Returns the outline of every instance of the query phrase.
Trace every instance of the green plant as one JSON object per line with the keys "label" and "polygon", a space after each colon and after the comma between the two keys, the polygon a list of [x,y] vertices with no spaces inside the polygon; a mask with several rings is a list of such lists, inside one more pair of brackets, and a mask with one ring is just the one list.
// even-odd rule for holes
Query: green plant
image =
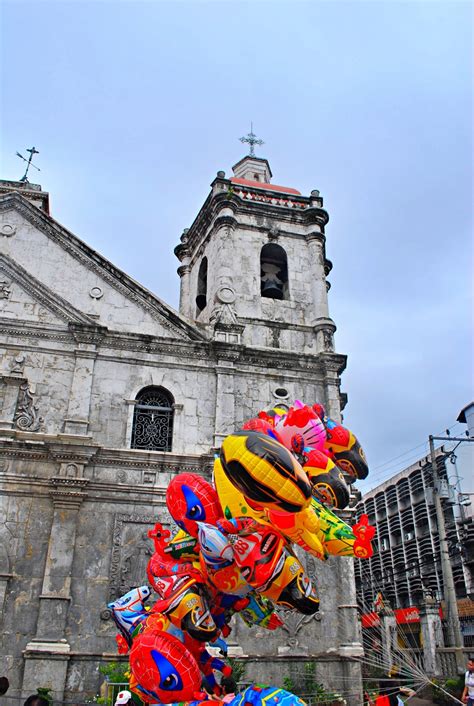
{"label": "green plant", "polygon": [[440,706],[450,706],[453,704],[453,700],[450,695],[459,700],[461,697],[464,685],[464,676],[458,676],[454,677],[448,678],[444,680],[433,680],[433,701]]}
{"label": "green plant", "polygon": [[107,678],[105,679],[111,683],[123,683],[128,682],[128,676],[127,676],[129,667],[128,662],[109,662],[100,666],[99,667],[99,672]]}
{"label": "green plant", "polygon": [[305,694],[312,694],[316,688],[317,684],[315,680],[316,674],[316,662],[307,662],[304,664],[303,675],[303,688]]}
{"label": "green plant", "polygon": [[[128,662],[109,662],[99,666],[99,671],[105,678],[106,684],[111,685],[117,684],[124,685],[128,685],[129,677],[129,666]],[[106,706],[113,706],[117,692],[112,688],[108,688],[106,694],[107,695],[101,695],[94,698],[94,702]],[[137,695],[132,693],[132,699],[135,706],[143,706],[143,703]]]}
{"label": "green plant", "polygon": [[282,685],[284,689],[294,694],[303,698],[304,700],[311,699],[313,706],[331,706],[334,704],[345,704],[342,695],[325,688],[323,684],[316,681],[316,662],[306,662],[303,667],[303,673],[296,680],[295,675],[285,676],[282,680]]}
{"label": "green plant", "polygon": [[288,676],[283,678],[282,682],[283,686],[284,689],[292,693],[296,693],[297,687],[295,683],[291,677]]}
{"label": "green plant", "polygon": [[38,688],[37,689],[37,693],[38,695],[43,697],[44,698],[52,705],[53,701],[50,688],[46,688],[40,687]]}
{"label": "green plant", "polygon": [[227,664],[232,668],[232,675],[236,682],[238,683],[244,680],[245,675],[247,667],[245,660],[241,660],[234,658],[230,657],[226,659]]}

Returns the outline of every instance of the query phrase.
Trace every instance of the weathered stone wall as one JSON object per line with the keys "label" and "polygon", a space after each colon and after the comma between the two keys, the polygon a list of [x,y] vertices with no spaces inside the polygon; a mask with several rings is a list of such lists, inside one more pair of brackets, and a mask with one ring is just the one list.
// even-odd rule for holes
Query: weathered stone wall
{"label": "weathered stone wall", "polygon": [[[84,469],[83,499],[76,507],[70,495],[75,490],[74,477],[67,486],[58,484],[58,463],[47,459],[65,452],[46,440],[41,443],[44,458],[6,461],[3,471],[5,520],[0,526],[0,539],[7,544],[12,573],[4,607],[1,646],[11,681],[10,696],[25,695],[39,684],[52,687],[56,697],[71,701],[96,693],[99,685],[98,665],[114,658],[116,629],[105,610],[107,602],[138,584],[146,583],[146,565],[153,548],[145,532],[158,520],[170,523],[163,497],[173,470],[160,470],[160,465],[209,473],[211,458],[184,458],[176,457],[171,465],[168,454],[137,452],[114,452],[97,448],[93,459]],[[285,628],[272,633],[259,628],[248,628],[237,618],[230,640],[231,651],[251,659],[245,678],[281,682],[282,675],[293,676],[291,660],[298,656],[299,672],[303,663],[314,660],[318,664],[317,673],[325,683],[335,685],[351,667],[340,659],[345,651],[354,652],[356,616],[351,594],[353,582],[350,560],[332,558],[325,564],[309,559],[306,567],[315,581],[321,600],[321,613],[314,618],[289,612],[285,617]],[[44,579],[62,561],[65,573],[55,577],[54,592]],[[26,453],[25,442],[14,445],[10,454]],[[56,558],[51,557],[51,544],[56,543]],[[62,654],[53,652],[57,645],[66,649]],[[64,601],[57,601],[55,596],[62,593]],[[66,602],[65,613],[59,606]]]}
{"label": "weathered stone wall", "polygon": [[1,502],[0,543],[7,548],[10,569],[2,620],[0,644],[11,684],[9,694],[12,699],[25,695],[39,685],[51,687],[57,699],[72,700],[95,694],[99,686],[98,664],[113,658],[116,652],[114,638],[116,630],[106,610],[107,602],[137,585],[147,583],[146,566],[153,549],[146,533],[158,520],[170,524],[164,500],[170,477],[180,470],[209,474],[212,460],[209,456],[183,457],[155,452],[113,451],[90,445],[87,450],[90,461],[81,469],[85,448],[78,444],[75,449],[45,434],[37,435],[23,433],[23,440],[11,439],[8,448],[3,443],[1,475],[3,488]]}

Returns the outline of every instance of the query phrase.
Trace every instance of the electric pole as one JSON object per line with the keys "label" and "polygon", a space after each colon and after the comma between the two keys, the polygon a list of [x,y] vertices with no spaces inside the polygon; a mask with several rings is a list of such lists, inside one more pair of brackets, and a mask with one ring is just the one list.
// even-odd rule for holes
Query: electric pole
{"label": "electric pole", "polygon": [[429,437],[430,453],[434,487],[433,496],[436,513],[440,547],[440,552],[446,614],[447,628],[449,646],[456,648],[456,662],[459,670],[464,670],[463,643],[460,626],[455,589],[446,533],[445,521],[440,494],[440,481],[434,444],[434,438],[431,434]]}

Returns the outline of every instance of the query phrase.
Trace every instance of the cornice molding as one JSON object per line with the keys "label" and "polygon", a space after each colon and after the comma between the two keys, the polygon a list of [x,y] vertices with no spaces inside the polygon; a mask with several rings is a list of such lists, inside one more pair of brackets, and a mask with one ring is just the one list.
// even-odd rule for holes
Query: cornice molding
{"label": "cornice molding", "polygon": [[73,339],[68,328],[63,329],[49,325],[35,324],[29,321],[18,319],[14,321],[0,317],[0,333],[11,337],[16,336],[19,338],[43,338],[47,340],[61,341],[67,343],[74,343]]}
{"label": "cornice molding", "polygon": [[213,462],[213,457],[209,454],[178,454],[166,452],[156,452],[128,449],[110,449],[102,447],[98,453],[94,461],[94,465],[98,467],[103,466],[119,466],[125,468],[136,468],[141,470],[152,468],[158,472],[177,472],[182,468],[191,473],[190,468],[203,470],[208,468]]}
{"label": "cornice molding", "polygon": [[100,345],[106,335],[108,330],[107,327],[96,324],[98,323],[86,324],[80,324],[70,323],[68,327],[74,339],[77,343],[86,344]]}
{"label": "cornice molding", "polygon": [[80,437],[66,439],[64,435],[58,435],[57,440],[45,441],[49,457],[59,463],[77,463],[81,465],[89,465],[99,451],[100,447],[98,444],[90,443],[91,439],[88,437],[81,442]]}
{"label": "cornice molding", "polygon": [[345,355],[329,352],[322,352],[317,355],[321,362],[321,365],[325,372],[336,373],[339,377],[345,369],[347,364],[347,356]]}
{"label": "cornice molding", "polygon": [[280,192],[274,192],[275,199],[284,197],[288,200],[296,199],[307,202],[308,207],[303,209],[290,208],[265,202],[242,199],[232,190],[233,186],[229,180],[223,180],[228,186],[227,191],[222,188],[217,191],[211,191],[191,226],[187,231],[182,242],[174,249],[177,255],[181,260],[184,247],[187,255],[192,256],[206,239],[223,209],[228,208],[234,213],[234,217],[227,216],[238,228],[238,215],[260,216],[276,220],[280,223],[297,223],[305,226],[316,223],[321,227],[321,233],[324,238],[324,228],[329,219],[329,215],[324,209],[312,206],[309,197],[286,195]]}
{"label": "cornice molding", "polygon": [[287,322],[275,321],[267,319],[259,318],[239,317],[239,320],[246,325],[253,325],[264,326],[268,328],[277,328],[281,330],[293,330],[303,332],[311,333],[313,329],[313,325],[306,325],[289,323]]}

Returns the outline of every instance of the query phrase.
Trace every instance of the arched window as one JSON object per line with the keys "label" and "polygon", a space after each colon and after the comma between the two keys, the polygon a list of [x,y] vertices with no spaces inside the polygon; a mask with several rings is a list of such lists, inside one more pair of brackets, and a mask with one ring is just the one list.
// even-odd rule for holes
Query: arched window
{"label": "arched window", "polygon": [[199,313],[206,307],[207,301],[207,280],[208,264],[207,257],[204,257],[200,264],[198,276],[197,289],[196,303],[197,309],[197,313]]}
{"label": "arched window", "polygon": [[173,397],[168,391],[161,387],[149,386],[140,391],[136,398],[137,402],[134,409],[131,448],[161,451],[171,451],[172,447],[173,417]]}
{"label": "arched window", "polygon": [[261,296],[280,300],[289,298],[288,283],[288,269],[286,252],[280,245],[273,243],[268,243],[262,247],[260,259],[261,273]]}

